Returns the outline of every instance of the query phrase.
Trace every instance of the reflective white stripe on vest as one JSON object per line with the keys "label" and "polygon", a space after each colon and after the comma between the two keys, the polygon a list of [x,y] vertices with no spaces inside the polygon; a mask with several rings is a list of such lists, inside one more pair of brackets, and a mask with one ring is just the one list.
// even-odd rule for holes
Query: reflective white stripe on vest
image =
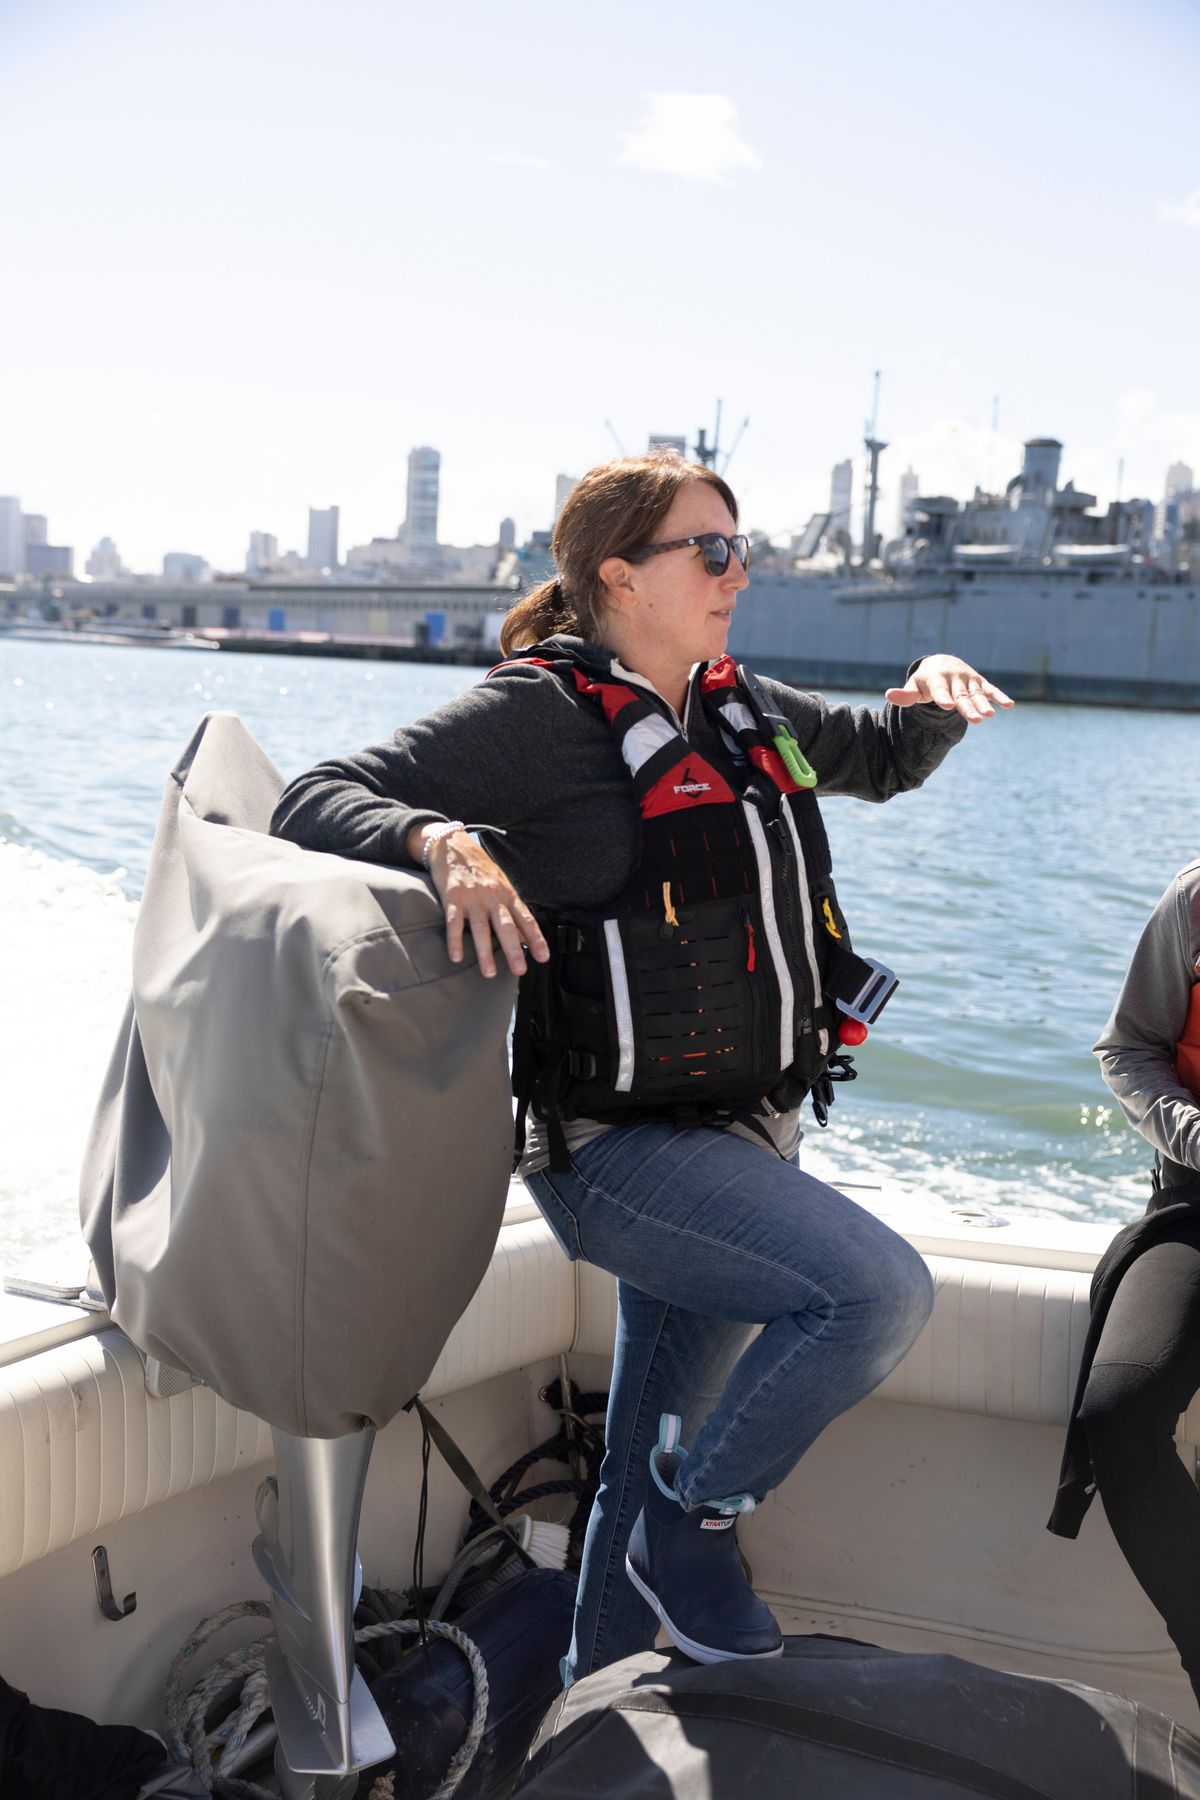
{"label": "reflective white stripe on vest", "polygon": [[668,721],[658,714],[652,714],[633,724],[620,738],[621,752],[631,773],[636,774],[646,761],[666,745],[680,743],[681,753],[687,750],[686,743]]}
{"label": "reflective white stripe on vest", "polygon": [[[790,807],[785,802],[781,808],[791,835],[796,857],[796,877],[802,916],[804,946],[812,981],[814,1009],[818,1009],[824,1004],[814,940],[814,927],[811,900],[805,860],[800,836]],[[818,1032],[818,1047],[822,1055],[828,1055],[830,1048],[829,1032],[823,1028]]]}
{"label": "reflective white stripe on vest", "polygon": [[780,1069],[785,1072],[795,1060],[794,1039],[794,991],[775,912],[771,861],[764,830],[756,809],[751,803],[743,801],[742,808],[747,820],[757,863],[764,929],[775,968],[781,995],[780,1041]]}
{"label": "reflective white stripe on vest", "polygon": [[756,737],[761,736],[757,722],[749,708],[741,701],[726,701],[719,703],[720,715],[734,731],[740,732],[747,731],[753,733]]}
{"label": "reflective white stripe on vest", "polygon": [[618,1038],[619,1058],[615,1090],[628,1093],[632,1089],[634,1072],[634,1048],[632,1018],[627,973],[618,919],[605,920],[604,929],[613,995]]}

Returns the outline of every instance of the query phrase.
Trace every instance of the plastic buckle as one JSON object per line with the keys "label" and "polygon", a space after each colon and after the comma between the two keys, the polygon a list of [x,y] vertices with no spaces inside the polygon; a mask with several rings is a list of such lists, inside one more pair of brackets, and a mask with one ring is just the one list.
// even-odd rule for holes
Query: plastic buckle
{"label": "plastic buckle", "polygon": [[568,1072],[573,1078],[588,1080],[595,1079],[598,1071],[597,1058],[590,1052],[570,1051],[567,1060]]}
{"label": "plastic buckle", "polygon": [[868,966],[871,972],[864,980],[857,993],[849,999],[838,998],[835,1002],[840,1011],[866,1025],[874,1023],[898,985],[898,978],[888,966],[872,958],[864,957],[859,959]]}
{"label": "plastic buckle", "polygon": [[557,948],[561,954],[577,954],[582,952],[584,948],[584,936],[582,930],[576,926],[559,923],[556,933]]}

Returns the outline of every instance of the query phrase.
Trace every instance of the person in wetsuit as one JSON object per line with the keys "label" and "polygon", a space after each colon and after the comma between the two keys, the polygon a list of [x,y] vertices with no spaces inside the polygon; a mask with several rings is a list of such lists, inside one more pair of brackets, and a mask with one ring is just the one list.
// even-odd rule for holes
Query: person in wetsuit
{"label": "person in wetsuit", "polygon": [[[929,1315],[933,1287],[920,1255],[870,1213],[798,1167],[799,1097],[816,1083],[837,1026],[819,981],[844,927],[829,886],[805,877],[804,854],[820,859],[824,828],[800,788],[815,768],[821,793],[881,802],[920,785],[967,729],[1012,702],[956,656],[926,656],[888,694],[882,711],[835,705],[772,680],[758,684],[774,722],[760,738],[725,646],[749,558],[732,491],[712,470],[663,454],[613,460],[583,476],[562,509],[551,544],[559,574],[512,607],[501,639],[508,661],[485,682],[360,755],[320,764],[283,793],[271,829],[311,848],[428,870],[445,907],[449,955],[458,960],[469,931],[484,976],[495,974],[497,950],[524,981],[548,980],[565,1012],[594,1032],[616,1008],[621,1070],[563,1042],[560,1059],[591,1093],[605,1079],[627,1112],[556,1105],[535,1090],[522,1174],[563,1249],[616,1275],[618,1320],[601,1484],[586,1536],[567,1681],[652,1644],[660,1619],[679,1648],[700,1661],[781,1654],[779,1626],[748,1585],[736,1547],[736,1518],[781,1483],[826,1424],[873,1390],[909,1349]],[[654,960],[686,946],[698,857],[709,853],[715,944],[705,945],[751,1010],[735,1016],[776,1052],[754,1104],[721,1109],[719,1081],[694,1109],[655,1100],[662,1063],[650,1047],[644,989],[660,978],[674,994],[663,1030],[676,1049],[688,981]],[[571,994],[554,973],[577,946],[597,970],[642,907],[660,908],[644,960]],[[660,859],[680,849],[661,809],[675,808],[688,847],[682,892]],[[723,844],[746,889],[741,909],[728,900]],[[706,805],[714,829],[698,830],[691,805]],[[601,931],[588,921],[616,909]]]}
{"label": "person in wetsuit", "polygon": [[1183,868],[1162,896],[1141,935],[1114,1009],[1095,1047],[1104,1078],[1126,1116],[1155,1152],[1153,1190],[1145,1217],[1117,1235],[1098,1268],[1092,1289],[1093,1315],[1051,1530],[1074,1537],[1093,1490],[1098,1491],[1115,1537],[1136,1579],[1163,1619],[1200,1700],[1200,1492],[1174,1447],[1175,1426],[1200,1385],[1200,861]]}

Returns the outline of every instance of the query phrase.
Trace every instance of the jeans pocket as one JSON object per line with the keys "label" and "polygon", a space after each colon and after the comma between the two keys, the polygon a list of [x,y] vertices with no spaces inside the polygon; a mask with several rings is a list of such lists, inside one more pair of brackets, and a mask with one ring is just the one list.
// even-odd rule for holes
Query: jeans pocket
{"label": "jeans pocket", "polygon": [[532,1195],[543,1217],[568,1259],[579,1260],[582,1256],[578,1228],[575,1216],[560,1197],[546,1171],[538,1171],[525,1176],[525,1186]]}

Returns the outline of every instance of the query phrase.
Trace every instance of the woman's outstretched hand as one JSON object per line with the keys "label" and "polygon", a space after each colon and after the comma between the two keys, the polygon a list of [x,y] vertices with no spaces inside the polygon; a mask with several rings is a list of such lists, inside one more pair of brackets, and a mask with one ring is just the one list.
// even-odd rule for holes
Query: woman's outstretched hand
{"label": "woman's outstretched hand", "polygon": [[945,653],[926,656],[916,668],[904,687],[888,688],[884,698],[901,708],[921,703],[934,703],[946,710],[957,710],[968,723],[977,723],[994,716],[995,704],[1010,709],[1015,703],[1009,696],[960,658]]}
{"label": "woman's outstretched hand", "polygon": [[[445,909],[448,952],[453,963],[462,960],[465,928],[470,928],[481,973],[489,979],[496,975],[493,936],[515,976],[526,973],[525,944],[537,962],[548,962],[550,953],[538,924],[501,869],[466,831],[454,831],[438,839],[431,852],[429,872]],[[409,836],[407,848],[414,861],[420,862],[426,827],[417,827]]]}

